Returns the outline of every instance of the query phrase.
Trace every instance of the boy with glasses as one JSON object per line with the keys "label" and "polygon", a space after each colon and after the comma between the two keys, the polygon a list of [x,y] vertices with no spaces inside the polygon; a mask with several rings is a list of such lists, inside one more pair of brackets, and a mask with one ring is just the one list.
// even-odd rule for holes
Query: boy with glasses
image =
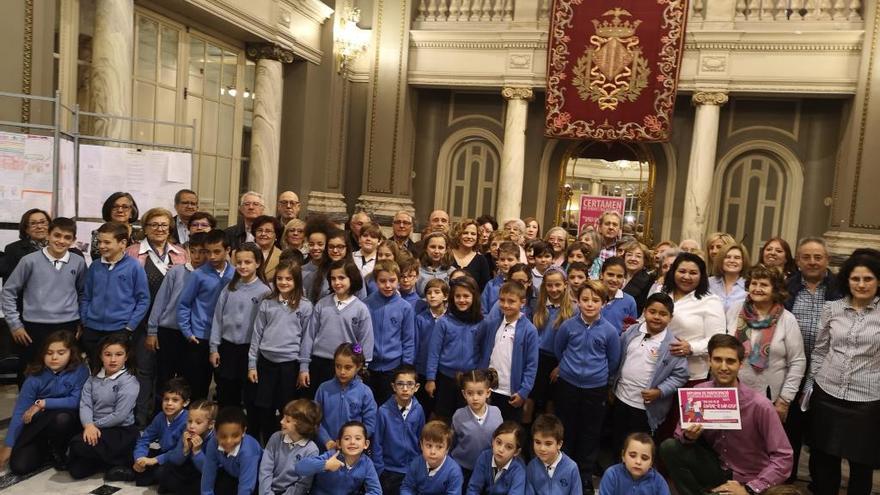
{"label": "boy with glasses", "polygon": [[419,387],[416,370],[413,366],[405,364],[398,367],[393,373],[392,387],[395,394],[379,407],[377,416],[376,431],[373,437],[373,452],[372,459],[379,477],[384,494],[398,494],[411,460],[419,457],[421,453],[419,441],[422,429],[425,424],[425,414],[421,406],[414,396]]}

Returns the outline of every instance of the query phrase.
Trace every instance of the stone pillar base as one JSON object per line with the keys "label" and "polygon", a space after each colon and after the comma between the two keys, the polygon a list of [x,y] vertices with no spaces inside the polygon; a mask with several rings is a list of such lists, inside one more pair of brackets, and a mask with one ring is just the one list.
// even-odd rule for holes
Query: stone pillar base
{"label": "stone pillar base", "polygon": [[839,266],[855,249],[862,248],[869,248],[880,249],[880,234],[873,234],[830,230],[822,235],[826,239],[828,246],[831,266]]}
{"label": "stone pillar base", "polygon": [[314,213],[327,215],[333,222],[344,224],[348,219],[347,206],[345,202],[345,196],[338,193],[315,191],[310,191],[308,198],[307,208],[307,216]]}
{"label": "stone pillar base", "polygon": [[415,211],[412,200],[408,197],[392,196],[384,196],[364,194],[358,198],[356,209],[364,211],[371,215],[376,223],[379,224],[386,236],[390,236],[392,232],[390,227],[394,216],[400,211],[405,211],[415,218]]}

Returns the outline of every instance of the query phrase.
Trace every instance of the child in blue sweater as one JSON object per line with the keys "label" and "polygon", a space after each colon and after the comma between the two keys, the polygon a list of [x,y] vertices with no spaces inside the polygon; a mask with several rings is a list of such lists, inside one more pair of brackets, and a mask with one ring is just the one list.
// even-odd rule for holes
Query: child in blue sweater
{"label": "child in blue sweater", "polygon": [[539,413],[545,411],[549,402],[553,399],[554,386],[550,381],[550,372],[559,365],[554,353],[554,342],[557,331],[563,322],[572,317],[574,313],[573,306],[567,290],[565,272],[557,266],[551,266],[545,273],[534,311],[531,319],[538,333],[539,343],[538,365],[535,382],[531,395],[531,399],[534,403],[534,412]]}
{"label": "child in blue sweater", "polygon": [[418,377],[414,367],[405,364],[400,366],[393,372],[391,385],[394,391],[393,397],[388,399],[378,410],[375,433],[373,437],[373,461],[380,478],[384,495],[396,494],[400,492],[400,487],[412,459],[420,454],[419,443],[420,433],[425,423],[425,413],[414,395],[419,387]]}
{"label": "child in blue sweater", "polygon": [[134,409],[140,386],[135,376],[126,366],[130,354],[130,340],[127,335],[116,333],[103,338],[98,345],[101,367],[84,384],[79,404],[79,416],[84,429],[83,434],[74,436],[70,443],[69,472],[74,479],[81,479],[92,475],[101,470],[111,468],[105,476],[106,480],[128,479],[128,467],[138,432],[134,422]]}
{"label": "child in blue sweater", "polygon": [[425,390],[435,401],[435,414],[439,417],[449,418],[458,407],[463,404],[457,381],[457,375],[473,370],[477,367],[480,355],[480,344],[482,337],[483,320],[476,282],[468,276],[451,281],[450,290],[453,303],[446,314],[435,325],[429,346]]}
{"label": "child in blue sweater", "polygon": [[592,471],[598,454],[601,428],[606,412],[609,379],[616,373],[620,358],[620,346],[619,331],[601,317],[601,308],[608,299],[608,290],[601,281],[588,280],[578,290],[577,295],[579,314],[562,324],[555,339],[555,352],[560,364],[551,374],[551,379],[557,382],[556,410],[565,427],[565,437],[564,448],[579,465],[581,479],[585,490],[592,490]]}
{"label": "child in blue sweater", "polygon": [[498,375],[498,386],[493,388],[491,401],[500,409],[504,420],[522,421],[522,408],[532,389],[537,372],[539,340],[535,326],[520,312],[526,301],[526,288],[516,282],[510,281],[503,285],[499,293],[500,316],[495,317],[491,316],[485,320],[482,347],[482,354],[479,367],[495,369]]}
{"label": "child in blue sweater", "polygon": [[301,269],[295,262],[285,261],[278,264],[274,274],[274,291],[260,303],[254,325],[248,356],[248,378],[256,387],[254,402],[255,414],[251,416],[259,425],[260,436],[253,435],[263,442],[268,441],[270,435],[277,430],[276,412],[281,410],[296,397],[296,381],[292,379],[298,372],[302,337],[311,326],[313,310],[311,303],[303,296]]}
{"label": "child in blue sweater", "polygon": [[483,289],[481,297],[481,306],[484,312],[489,312],[497,301],[499,291],[501,286],[507,279],[510,268],[519,262],[519,246],[511,241],[506,241],[499,244],[497,257],[495,261],[497,274]]}
{"label": "child in blue sweater", "polygon": [[25,370],[26,377],[16,401],[3,446],[0,450],[0,469],[7,464],[14,474],[23,475],[36,470],[47,458],[52,460],[57,469],[65,469],[67,445],[71,437],[80,430],[77,410],[82,388],[89,375],[88,369],[83,363],[72,332],[61,330],[50,334],[43,340],[40,353]]}
{"label": "child in blue sweater", "polygon": [[[425,291],[425,300],[421,302],[424,309],[417,313],[415,319],[415,339],[416,355],[414,364],[418,374],[418,382],[423,383],[426,379],[427,364],[430,340],[437,322],[446,312],[449,288],[447,283],[439,279],[435,279],[428,282]],[[428,395],[424,387],[420,387],[416,395],[425,412],[426,417],[430,417],[434,411],[434,399]]]}
{"label": "child in blue sweater", "polygon": [[534,422],[532,428],[532,442],[534,457],[527,467],[526,479],[526,495],[583,495],[582,485],[577,465],[562,450],[564,431],[563,423],[555,416],[548,414],[542,414]]}
{"label": "child in blue sweater", "polygon": [[217,432],[205,445],[205,457],[201,479],[201,495],[250,495],[256,491],[258,479],[258,467],[263,453],[258,441],[246,433],[247,419],[242,409],[237,407],[227,407],[219,412],[215,423]]}
{"label": "child in blue sweater", "polygon": [[497,375],[494,370],[484,370],[480,369],[467,372],[461,375],[459,379],[462,395],[466,402],[466,406],[457,410],[452,418],[452,425],[455,432],[455,441],[451,453],[452,458],[460,465],[463,471],[466,484],[481,452],[491,445],[491,438],[496,428],[502,424],[503,420],[500,410],[496,407],[488,404],[492,388],[497,387]]}
{"label": "child in blue sweater", "polygon": [[305,399],[292,401],[284,407],[280,423],[281,431],[275,432],[267,442],[260,465],[259,476],[259,495],[304,495],[308,493],[313,482],[312,476],[300,476],[295,473],[295,468],[301,460],[318,456],[320,451],[312,440],[316,435],[320,423],[321,411],[316,402]]}
{"label": "child in blue sweater", "polygon": [[400,256],[399,265],[401,273],[399,287],[399,293],[402,298],[413,306],[414,311],[417,312],[424,308],[424,302],[419,296],[416,290],[420,267],[418,259],[408,254]]}
{"label": "child in blue sweater", "polygon": [[416,284],[416,289],[419,295],[423,297],[427,282],[433,279],[440,279],[448,282],[453,260],[449,250],[449,238],[444,232],[433,232],[423,237],[421,242],[424,247],[419,260],[420,264],[419,273],[419,277]]}
{"label": "child in blue sweater", "polygon": [[393,379],[393,371],[402,364],[413,364],[415,356],[414,313],[412,306],[398,294],[400,271],[399,266],[393,261],[376,262],[373,274],[378,289],[364,301],[370,312],[374,336],[374,345],[373,358],[369,365],[369,377],[368,382],[378,403],[382,404],[389,399],[391,392],[390,384]]}
{"label": "child in blue sweater", "polygon": [[301,476],[314,476],[311,495],[348,495],[354,493],[368,495],[382,495],[382,489],[374,466],[371,460],[365,453],[370,443],[365,425],[358,421],[348,421],[340,427],[337,441],[333,443],[334,447],[320,456],[302,459],[295,467],[294,474]]}
{"label": "child in blue sweater", "polygon": [[628,318],[635,320],[639,316],[634,298],[622,290],[625,281],[626,267],[623,257],[609,257],[602,265],[601,279],[609,291],[609,300],[602,309],[602,317],[616,328],[619,334],[624,330],[623,325],[624,320]]}
{"label": "child in blue sweater", "polygon": [[206,400],[194,400],[188,408],[186,427],[175,447],[167,453],[166,462],[158,466],[156,477],[159,482],[159,492],[181,494],[199,493],[201,474],[203,470],[205,458],[205,446],[214,437],[214,423],[218,408],[214,402]]}
{"label": "child in blue sweater", "polygon": [[360,344],[343,343],[335,350],[334,357],[336,377],[319,385],[314,399],[322,408],[323,417],[318,435],[319,443],[327,450],[334,450],[337,446],[331,432],[339,432],[343,424],[352,421],[362,422],[367,432],[367,438],[371,437],[375,430],[377,407],[371,390],[364,384],[359,375],[365,366],[364,352]]}
{"label": "child in blue sweater", "polygon": [[462,494],[463,478],[461,469],[455,461],[449,458],[448,453],[453,436],[453,431],[444,421],[434,420],[426,424],[422,430],[420,437],[421,456],[417,456],[410,462],[400,490],[400,495],[458,495]]}
{"label": "child in blue sweater", "polygon": [[213,369],[209,360],[209,339],[215,308],[222,289],[231,280],[234,270],[228,259],[228,244],[223,230],[212,230],[206,234],[204,242],[207,261],[189,277],[182,291],[177,307],[177,316],[180,332],[186,342],[182,375],[191,386],[193,399],[206,399],[211,381]]}
{"label": "child in blue sweater", "polygon": [[622,462],[607,469],[602,477],[599,490],[602,495],[669,495],[670,491],[666,480],[652,467],[656,449],[653,441],[649,434],[642,432],[629,434],[625,441],[622,456]]}
{"label": "child in blue sweater", "polygon": [[513,421],[506,421],[493,431],[491,448],[484,450],[478,458],[467,488],[467,495],[524,495],[526,484],[526,467],[519,455],[524,441],[525,433],[521,425]]}
{"label": "child in blue sweater", "polygon": [[149,307],[150,295],[145,271],[136,260],[125,254],[126,245],[129,234],[127,225],[115,222],[108,222],[99,227],[97,234],[98,249],[102,259],[93,261],[86,275],[83,293],[80,303],[80,313],[83,330],[80,343],[94,365],[97,361],[97,352],[98,342],[106,336],[113,334],[131,335],[145,317]]}

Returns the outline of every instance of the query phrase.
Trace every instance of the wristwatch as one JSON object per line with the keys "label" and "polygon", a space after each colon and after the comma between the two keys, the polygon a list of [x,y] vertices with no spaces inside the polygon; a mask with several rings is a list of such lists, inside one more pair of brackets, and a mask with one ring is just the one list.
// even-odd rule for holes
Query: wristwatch
{"label": "wristwatch", "polygon": [[749,495],[758,495],[758,492],[757,492],[750,486],[746,484],[744,485],[743,485],[746,491]]}

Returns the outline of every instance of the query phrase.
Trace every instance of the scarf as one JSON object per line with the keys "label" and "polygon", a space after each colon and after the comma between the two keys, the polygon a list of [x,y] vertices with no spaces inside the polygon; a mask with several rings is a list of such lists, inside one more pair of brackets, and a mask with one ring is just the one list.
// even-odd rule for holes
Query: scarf
{"label": "scarf", "polygon": [[[758,372],[762,372],[768,366],[771,343],[776,325],[784,309],[781,304],[775,304],[767,315],[763,318],[756,312],[750,299],[746,299],[737,320],[735,336],[744,346],[748,363]],[[759,337],[758,348],[753,350],[752,337],[752,331],[761,332]]]}

